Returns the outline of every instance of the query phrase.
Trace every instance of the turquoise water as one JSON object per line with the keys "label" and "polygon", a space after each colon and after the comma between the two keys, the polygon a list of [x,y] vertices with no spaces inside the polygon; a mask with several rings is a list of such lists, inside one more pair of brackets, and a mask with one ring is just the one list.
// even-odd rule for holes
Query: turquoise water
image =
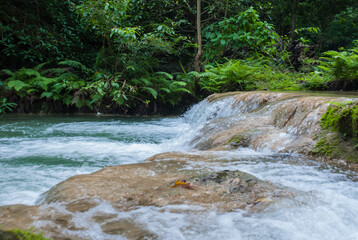
{"label": "turquoise water", "polygon": [[0,190],[0,205],[15,204],[33,204],[41,193],[63,180],[73,175],[90,173],[107,166],[140,162],[153,155],[168,150],[172,145],[168,141],[178,134],[185,125],[181,118],[133,118],[106,116],[24,116],[8,115],[0,119]]}

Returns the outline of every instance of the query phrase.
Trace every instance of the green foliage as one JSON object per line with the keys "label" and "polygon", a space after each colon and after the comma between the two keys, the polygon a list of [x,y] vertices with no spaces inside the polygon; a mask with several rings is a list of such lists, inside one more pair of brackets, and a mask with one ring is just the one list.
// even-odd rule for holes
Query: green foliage
{"label": "green foliage", "polygon": [[[11,102],[43,105],[50,104],[61,104],[72,109],[91,109],[95,110],[120,109],[124,110],[144,104],[148,107],[158,103],[175,105],[204,97],[193,94],[199,85],[203,90],[201,94],[239,90],[287,90],[322,90],[332,88],[335,81],[343,81],[346,89],[354,88],[358,90],[357,71],[357,47],[350,50],[339,52],[330,51],[326,53],[319,67],[307,59],[301,70],[308,74],[293,72],[289,64],[291,57],[285,48],[291,28],[292,1],[274,0],[202,1],[203,64],[207,64],[204,73],[192,72],[197,43],[196,35],[196,1],[148,0],[73,0],[69,1],[47,0],[27,1],[26,0],[5,1],[0,7],[0,65],[11,70],[2,70],[0,89],[1,99],[6,98]],[[319,49],[337,49],[341,42],[344,46],[350,43],[356,34],[357,4],[352,0],[346,0],[329,2],[320,0],[309,1],[298,1],[296,33],[301,37],[301,42],[317,43]]]}
{"label": "green foliage", "polygon": [[256,68],[242,63],[241,61],[228,61],[230,62],[220,65],[215,68],[211,66],[207,66],[207,70],[199,75],[201,79],[200,80],[200,84],[202,88],[207,90],[211,92],[224,92],[238,90],[250,90],[254,88],[253,83],[250,79],[249,76],[253,74],[256,70]]}
{"label": "green foliage", "polygon": [[0,47],[1,51],[0,58],[0,63],[2,67],[13,68],[18,68],[23,66],[32,67],[39,62],[48,61],[52,63],[60,61],[64,59],[72,59],[79,60],[83,62],[91,62],[93,58],[93,47],[88,44],[89,43],[96,45],[96,39],[90,35],[91,30],[87,30],[81,25],[73,8],[72,3],[77,1],[62,1],[40,0],[34,1],[18,0],[16,1],[6,1],[0,7]]}
{"label": "green foliage", "polygon": [[334,16],[333,20],[330,24],[325,35],[326,40],[324,40],[330,45],[325,48],[337,49],[340,47],[351,48],[353,40],[358,39],[358,7],[348,7],[347,9]]}
{"label": "green foliage", "polygon": [[328,79],[326,75],[322,75],[322,74],[315,72],[311,72],[313,73],[303,74],[302,75],[302,79],[303,83],[301,84],[301,88],[305,90],[328,90],[329,86],[330,79]]}
{"label": "green foliage", "polygon": [[329,51],[324,53],[325,57],[321,57],[326,61],[322,61],[319,67],[321,70],[329,74],[335,80],[342,80],[348,82],[358,82],[358,46],[350,50],[339,52],[333,51]]}
{"label": "green foliage", "polygon": [[49,70],[40,72],[42,64],[33,69],[29,69],[23,68],[17,71],[13,72],[6,70],[3,71],[11,76],[4,82],[4,88],[9,91],[15,90],[16,94],[21,98],[29,96],[35,96],[39,98],[43,98],[52,99],[56,101],[59,100],[68,105],[68,100],[75,91],[84,85],[84,81],[78,78],[78,76],[72,73],[65,70],[57,72]]}
{"label": "green foliage", "polygon": [[163,103],[169,103],[173,105],[179,104],[185,94],[193,94],[193,92],[188,89],[188,83],[184,81],[179,80],[175,80],[171,74],[164,72],[157,72],[153,74],[147,74],[138,79],[133,79],[131,82],[136,85],[140,92],[144,93],[148,93],[150,95],[144,95],[144,98],[150,101],[150,99],[157,99]]}
{"label": "green foliage", "polygon": [[270,65],[273,63],[266,61],[265,59],[259,60],[249,59],[247,60],[232,60],[224,64],[218,64],[216,67],[208,65],[204,73],[199,74],[201,87],[211,92],[225,92],[229,91],[252,90],[263,89],[270,90],[287,89],[295,87],[295,83],[299,80],[300,75],[282,71],[278,68]]}
{"label": "green foliage", "polygon": [[273,26],[265,22],[260,21],[258,13],[252,8],[249,9],[234,16],[212,24],[207,27],[202,31],[207,41],[205,45],[205,52],[207,59],[211,60],[218,56],[222,55],[224,50],[233,49],[232,51],[238,51],[244,49],[258,53],[262,53],[271,55],[277,53],[275,46],[277,44],[276,39],[280,38],[275,32]]}
{"label": "green foliage", "polygon": [[7,102],[7,99],[6,98],[2,98],[1,100],[0,98],[0,114],[4,114],[9,111],[13,111],[13,107],[14,108],[18,105],[15,103],[11,103]]}
{"label": "green foliage", "polygon": [[77,12],[82,16],[81,20],[86,27],[90,27],[96,30],[97,34],[102,36],[108,39],[112,29],[121,25],[122,21],[126,16],[126,11],[128,3],[128,0],[100,0],[96,1],[90,0],[84,0],[78,5],[76,7]]}
{"label": "green foliage", "polygon": [[[4,83],[5,90],[15,93],[21,99],[42,99],[45,101],[55,101],[67,106],[73,106],[79,109],[84,108],[94,108],[103,110],[121,108],[124,110],[142,104],[147,104],[151,102],[169,103],[173,105],[179,104],[185,94],[192,94],[192,91],[188,90],[186,82],[178,79],[176,80],[173,75],[165,72],[158,72],[154,73],[144,72],[137,78],[128,79],[125,75],[118,73],[113,74],[102,71],[98,71],[91,75],[87,75],[92,72],[92,71],[82,64],[75,61],[63,61],[58,64],[61,65],[72,66],[71,70],[67,68],[63,69],[54,68],[41,71],[42,64],[33,69],[29,69],[23,68],[17,71],[2,70],[10,76]],[[86,75],[88,80],[83,80],[79,75]],[[8,109],[13,105],[4,105],[4,109]],[[69,72],[74,70],[78,68],[78,72]]]}

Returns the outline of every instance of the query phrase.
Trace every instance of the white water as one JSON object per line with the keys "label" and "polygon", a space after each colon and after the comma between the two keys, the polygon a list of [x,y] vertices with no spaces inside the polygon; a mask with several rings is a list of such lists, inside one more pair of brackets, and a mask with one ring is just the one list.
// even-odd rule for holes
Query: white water
{"label": "white water", "polygon": [[[358,183],[356,174],[330,168],[302,156],[293,154],[278,154],[271,150],[256,151],[244,148],[228,152],[216,152],[214,156],[223,158],[223,162],[209,163],[191,162],[191,168],[204,167],[211,171],[229,170],[239,170],[250,173],[261,179],[289,188],[295,193],[295,198],[278,201],[262,212],[251,213],[241,210],[235,210],[229,213],[220,213],[213,210],[207,211],[199,207],[182,205],[162,207],[144,207],[128,212],[119,212],[106,202],[102,202],[96,207],[85,213],[76,213],[74,224],[78,227],[84,227],[89,230],[72,232],[65,230],[69,236],[79,236],[89,239],[123,239],[123,236],[108,235],[103,233],[99,224],[91,218],[99,214],[116,214],[115,220],[125,219],[144,229],[160,239],[301,239],[336,239],[353,240],[358,239]],[[239,106],[231,108],[234,99],[228,98],[214,103],[203,102],[195,106],[183,118],[153,119],[127,122],[117,119],[101,119],[81,121],[81,119],[69,120],[60,119],[55,123],[41,123],[37,130],[32,132],[39,120],[28,122],[11,122],[0,125],[0,133],[13,136],[2,137],[0,144],[0,187],[5,190],[0,193],[0,204],[33,203],[39,194],[58,182],[76,174],[92,172],[104,166],[137,162],[156,153],[173,150],[186,151],[190,148],[189,143],[202,127],[204,122],[237,114],[234,118],[243,118],[245,110]],[[52,204],[60,211],[69,213],[61,205]],[[46,222],[39,221],[36,226],[40,226]],[[194,154],[208,154],[203,151]],[[293,137],[289,134],[283,138]]]}
{"label": "white water", "polygon": [[135,163],[140,162],[153,155],[174,148],[167,142],[188,125],[179,118],[149,119],[102,117],[19,117],[7,117],[0,121],[0,205],[19,204],[33,204],[40,194],[62,181],[74,175],[90,173],[98,170],[106,166]]}

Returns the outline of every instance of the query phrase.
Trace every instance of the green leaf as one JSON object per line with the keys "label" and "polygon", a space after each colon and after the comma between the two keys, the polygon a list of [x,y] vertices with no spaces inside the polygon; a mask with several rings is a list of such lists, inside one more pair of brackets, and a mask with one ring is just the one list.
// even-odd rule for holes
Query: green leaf
{"label": "green leaf", "polygon": [[154,99],[157,99],[157,96],[158,94],[156,90],[152,88],[148,87],[144,87],[143,90],[147,91],[149,93],[153,96]]}
{"label": "green leaf", "polygon": [[169,94],[172,92],[167,88],[159,88],[159,91],[163,91]]}
{"label": "green leaf", "polygon": [[170,74],[165,72],[156,72],[157,75],[161,75],[167,78],[168,79],[173,80],[174,77]]}
{"label": "green leaf", "polygon": [[22,89],[29,86],[27,85],[29,84],[24,83],[23,81],[17,80],[13,80],[11,81],[10,81],[6,84],[11,88],[13,88],[18,92]]}
{"label": "green leaf", "polygon": [[4,69],[0,70],[11,76],[12,77],[16,76],[15,75],[11,70],[7,69]]}
{"label": "green leaf", "polygon": [[53,95],[53,93],[51,92],[43,92],[40,97],[42,98],[46,97],[47,98],[51,98]]}

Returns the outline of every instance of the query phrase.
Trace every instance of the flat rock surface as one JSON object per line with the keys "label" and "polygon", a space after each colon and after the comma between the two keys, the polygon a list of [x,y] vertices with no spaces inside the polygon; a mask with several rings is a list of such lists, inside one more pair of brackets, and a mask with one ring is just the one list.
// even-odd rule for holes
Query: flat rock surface
{"label": "flat rock surface", "polygon": [[[91,206],[91,204],[82,204],[77,200],[82,199],[99,199],[107,201],[126,211],[134,207],[151,205],[158,206],[164,206],[174,204],[188,204],[200,206],[210,209],[217,209],[225,211],[229,211],[233,209],[244,209],[249,206],[256,203],[257,199],[268,198],[273,198],[280,196],[278,188],[267,182],[262,181],[249,174],[238,171],[231,171],[227,170],[218,172],[207,172],[207,170],[199,168],[193,168],[188,161],[207,161],[214,160],[207,156],[194,155],[179,153],[169,153],[155,156],[143,163],[137,164],[108,167],[92,174],[74,176],[54,187],[45,194],[42,203],[64,202],[72,203],[66,207],[71,211],[87,211],[86,207]],[[184,186],[173,187],[178,180],[185,182]],[[168,160],[157,160],[164,158]],[[186,189],[185,186],[191,186]],[[94,207],[97,204],[92,203]]]}
{"label": "flat rock surface", "polygon": [[[111,214],[100,211],[100,204],[106,203],[118,212],[131,211],[144,206],[154,206],[159,207],[171,205],[192,205],[206,210],[210,209],[221,212],[232,211],[238,209],[243,209],[249,212],[263,210],[272,203],[284,198],[291,198],[293,193],[243,172],[226,170],[220,171],[209,171],[205,166],[205,162],[210,163],[217,161],[222,161],[209,154],[189,154],[172,152],[157,155],[150,158],[145,163],[107,167],[97,172],[91,174],[74,176],[60,183],[44,194],[42,199],[38,206],[29,206],[21,205],[5,206],[0,208],[0,223],[5,229],[18,228],[27,229],[33,226],[36,231],[44,231],[44,236],[56,239],[88,239],[88,237],[75,234],[88,230],[86,226],[80,226],[75,223],[76,216],[83,214],[90,214],[93,222],[99,223],[104,234],[124,236],[129,239],[154,238],[152,233],[130,221],[116,218],[116,214]],[[202,168],[192,164],[200,162]],[[182,184],[176,185],[180,179]]]}

